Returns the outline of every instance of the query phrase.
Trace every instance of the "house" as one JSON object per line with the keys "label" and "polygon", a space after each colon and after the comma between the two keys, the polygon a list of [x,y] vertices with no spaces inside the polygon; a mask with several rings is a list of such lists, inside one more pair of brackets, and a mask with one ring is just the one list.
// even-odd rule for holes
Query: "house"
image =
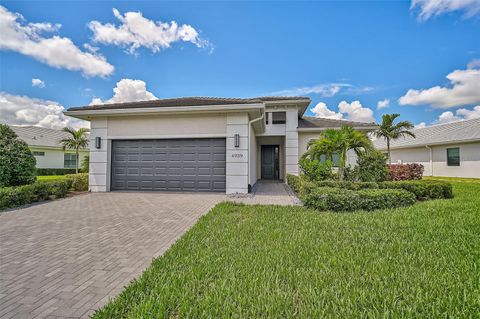
{"label": "house", "polygon": [[[473,119],[443,124],[433,125],[428,127],[413,129],[412,131],[416,136],[416,138],[408,137],[399,139],[391,142],[391,159],[392,163],[421,163],[424,167],[424,175],[431,176],[461,177],[480,178],[480,118]],[[375,140],[374,144],[377,149],[387,152],[386,143],[382,140]]]}
{"label": "house", "polygon": [[91,122],[90,163],[90,191],[132,190],[213,191],[232,193],[246,193],[260,179],[285,180],[287,174],[299,174],[298,158],[306,151],[308,142],[317,137],[321,131],[327,128],[339,128],[346,123],[360,130],[368,131],[374,129],[374,124],[304,117],[304,113],[312,100],[306,97],[213,98],[207,97],[188,97],[139,102],[88,106],[71,108],[64,114]]}
{"label": "house", "polygon": [[[64,138],[68,138],[69,134],[61,130],[32,126],[10,126],[20,139],[25,140],[36,159],[36,168],[73,169],[76,167],[76,158],[74,150],[64,150],[60,144],[60,140]],[[89,149],[82,149],[79,157],[81,162],[85,156],[89,154]]]}

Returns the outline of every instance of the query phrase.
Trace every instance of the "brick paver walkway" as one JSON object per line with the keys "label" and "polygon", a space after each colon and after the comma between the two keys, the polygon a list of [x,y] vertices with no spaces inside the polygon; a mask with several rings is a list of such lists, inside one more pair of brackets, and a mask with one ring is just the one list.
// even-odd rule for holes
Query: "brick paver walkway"
{"label": "brick paver walkway", "polygon": [[202,215],[217,203],[226,199],[224,194],[126,193],[113,192],[81,195],[0,214],[0,318],[4,318],[87,317],[121,291],[126,284],[139,275],[151,262],[152,258],[162,254]]}

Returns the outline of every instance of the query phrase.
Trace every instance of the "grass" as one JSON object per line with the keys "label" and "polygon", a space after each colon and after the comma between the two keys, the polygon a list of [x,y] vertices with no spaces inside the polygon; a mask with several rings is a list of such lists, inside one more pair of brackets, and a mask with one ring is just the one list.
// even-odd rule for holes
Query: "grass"
{"label": "grass", "polygon": [[320,213],[299,207],[247,206],[222,202],[206,215],[161,257],[156,259],[145,273],[131,284],[113,301],[97,312],[94,318],[297,318],[357,318],[361,317],[406,318],[477,318],[480,310],[480,193],[480,184],[454,182],[455,199],[426,201],[407,208],[372,212],[336,213]]}
{"label": "grass", "polygon": [[46,175],[44,176],[37,176],[37,181],[46,181],[61,180],[65,179],[65,175]]}
{"label": "grass", "polygon": [[436,177],[424,176],[423,179],[428,180],[436,180],[454,182],[465,182],[476,183],[480,183],[480,178],[465,178],[447,177]]}

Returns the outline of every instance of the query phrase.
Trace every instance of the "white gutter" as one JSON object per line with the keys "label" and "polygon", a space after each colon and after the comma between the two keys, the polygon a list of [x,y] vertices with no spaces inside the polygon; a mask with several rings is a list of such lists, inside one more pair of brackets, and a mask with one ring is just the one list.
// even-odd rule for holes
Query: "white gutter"
{"label": "white gutter", "polygon": [[[335,127],[326,127],[318,128],[320,127],[306,128],[297,128],[297,131],[300,132],[319,132],[323,131],[327,129],[337,129],[341,128],[337,126]],[[365,127],[357,127],[353,126],[354,129],[357,130],[373,130],[377,129],[377,126]]]}
{"label": "white gutter", "polygon": [[116,115],[118,116],[136,114],[141,115],[146,114],[144,115],[159,113],[165,114],[166,113],[178,113],[187,112],[191,113],[198,112],[207,112],[209,113],[223,111],[223,112],[256,110],[264,108],[264,104],[256,103],[251,104],[244,104],[216,105],[194,106],[168,107],[147,107],[129,108],[107,109],[92,109],[65,111],[64,114],[70,116],[84,119],[95,116],[105,116]]}
{"label": "white gutter", "polygon": [[[247,159],[248,167],[248,174],[247,179],[248,179],[247,183],[250,184],[251,169],[250,160],[250,130],[251,126],[253,123],[264,119],[265,112],[266,111],[262,112],[260,117],[256,118],[253,119],[249,121],[248,130],[248,144],[249,142],[248,148],[249,152],[248,153],[248,161]],[[253,186],[252,184],[251,186]],[[255,160],[256,162],[256,159]]]}
{"label": "white gutter", "polygon": [[433,176],[433,165],[432,152],[432,148],[430,146],[426,145],[425,146],[429,151],[429,155],[430,171],[430,176]]}
{"label": "white gutter", "polygon": [[[445,141],[432,143],[428,143],[428,146],[445,145],[451,145],[463,143],[471,143],[480,142],[480,138],[475,138],[473,139],[458,140],[450,141]],[[402,149],[417,148],[421,148],[425,146],[425,144],[413,144],[409,145],[405,145],[393,147],[390,147],[391,150]],[[382,146],[376,149],[380,150],[387,150],[385,149],[387,148],[382,145]]]}

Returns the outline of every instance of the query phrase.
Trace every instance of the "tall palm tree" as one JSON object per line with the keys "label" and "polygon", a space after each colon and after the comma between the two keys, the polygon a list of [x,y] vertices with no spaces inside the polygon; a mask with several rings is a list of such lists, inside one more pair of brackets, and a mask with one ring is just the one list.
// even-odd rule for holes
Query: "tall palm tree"
{"label": "tall palm tree", "polygon": [[384,114],[382,117],[382,122],[380,126],[373,132],[373,135],[378,138],[384,138],[386,142],[387,146],[389,164],[391,164],[390,144],[392,140],[395,140],[401,137],[410,136],[414,138],[416,137],[414,133],[409,130],[415,127],[411,122],[407,121],[401,121],[396,124],[393,123],[401,114]]}
{"label": "tall palm tree", "polygon": [[75,150],[76,158],[76,173],[78,173],[79,161],[79,149],[88,147],[88,138],[87,134],[89,131],[89,129],[83,128],[76,130],[72,128],[66,127],[62,129],[63,131],[72,135],[67,138],[61,139],[60,142],[64,150],[69,149]]}
{"label": "tall palm tree", "polygon": [[353,150],[358,155],[363,152],[373,150],[373,145],[369,138],[362,132],[356,130],[350,126],[344,126],[340,129],[328,129],[321,133],[319,139],[312,141],[309,145],[309,149],[305,155],[313,159],[319,159],[320,155],[325,155],[328,159],[332,160],[333,153],[339,153],[338,176],[339,180],[343,180],[343,177],[346,164],[347,154],[349,150]]}

